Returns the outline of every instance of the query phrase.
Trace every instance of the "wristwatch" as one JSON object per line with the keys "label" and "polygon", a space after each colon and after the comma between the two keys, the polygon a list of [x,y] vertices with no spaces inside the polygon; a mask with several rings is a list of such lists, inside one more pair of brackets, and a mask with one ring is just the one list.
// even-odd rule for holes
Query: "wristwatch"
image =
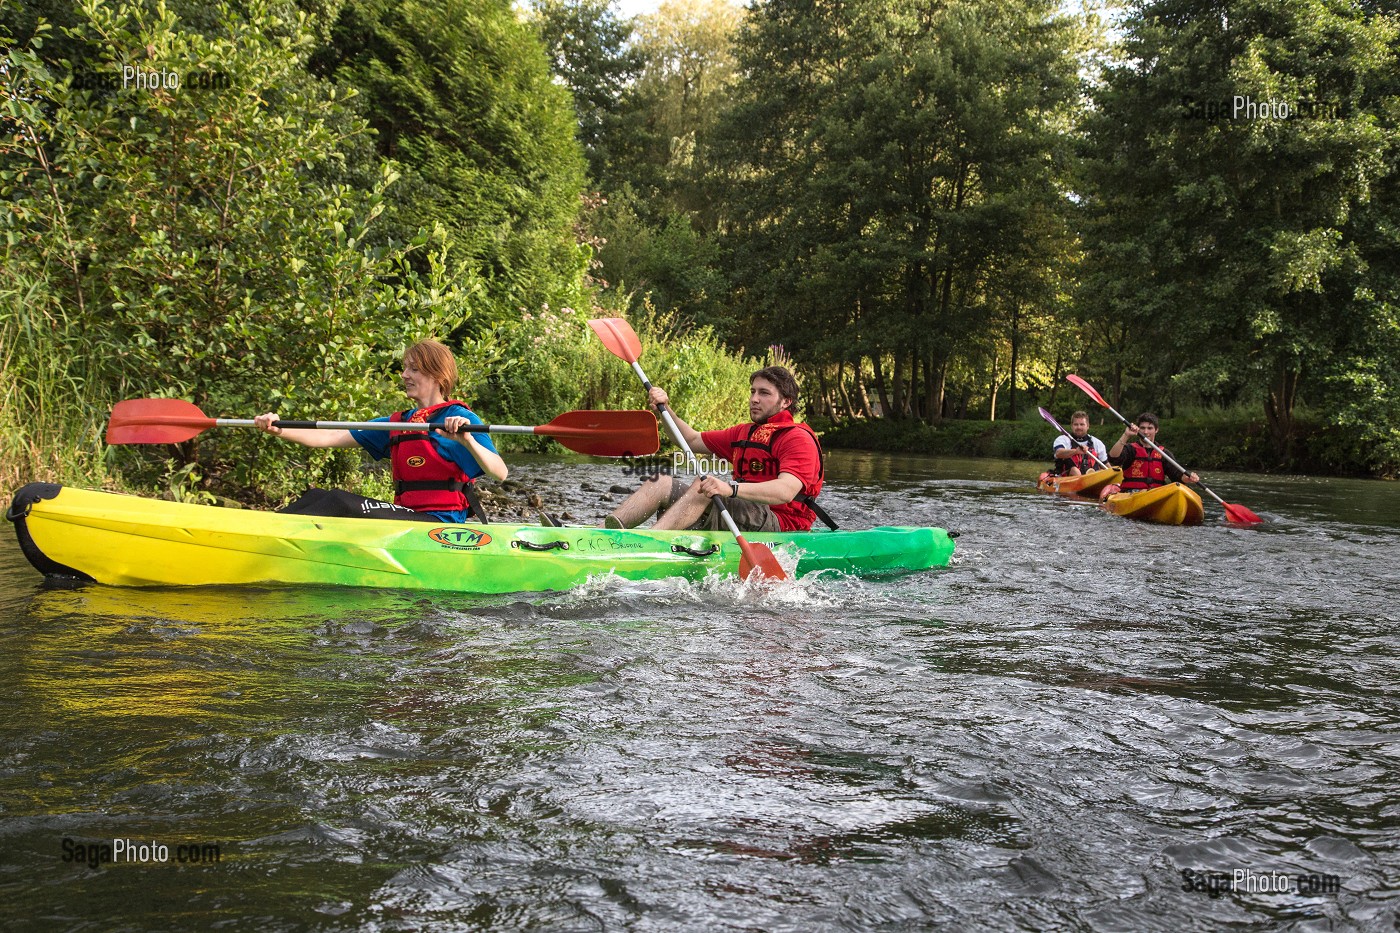
{"label": "wristwatch", "polygon": [[731,493],[730,498],[737,499],[738,495],[739,487],[739,483],[731,481],[730,483],[731,489]]}

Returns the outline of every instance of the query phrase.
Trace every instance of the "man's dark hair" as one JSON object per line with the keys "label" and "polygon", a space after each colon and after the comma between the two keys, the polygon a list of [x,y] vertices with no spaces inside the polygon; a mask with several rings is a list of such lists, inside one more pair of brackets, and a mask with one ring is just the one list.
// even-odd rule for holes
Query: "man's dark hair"
{"label": "man's dark hair", "polygon": [[1089,420],[1087,412],[1083,410],[1078,410],[1073,412],[1070,419],[1071,421],[1082,418],[1087,421]]}
{"label": "man's dark hair", "polygon": [[754,379],[761,378],[771,383],[782,398],[789,400],[791,410],[795,413],[799,397],[799,390],[796,380],[789,370],[780,366],[769,366],[751,374],[751,384]]}
{"label": "man's dark hair", "polygon": [[1154,414],[1150,412],[1144,412],[1137,417],[1134,423],[1138,425],[1144,422],[1149,423],[1155,427],[1160,427],[1158,417]]}

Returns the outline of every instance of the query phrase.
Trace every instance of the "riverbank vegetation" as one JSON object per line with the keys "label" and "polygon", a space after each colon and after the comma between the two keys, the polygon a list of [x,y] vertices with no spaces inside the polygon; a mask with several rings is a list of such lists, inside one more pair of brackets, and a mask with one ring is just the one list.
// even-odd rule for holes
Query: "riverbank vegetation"
{"label": "riverbank vegetation", "polygon": [[[569,408],[639,406],[634,377],[586,331],[587,316],[625,315],[639,326],[650,373],[696,425],[742,419],[747,372],[779,351],[799,370],[810,416],[832,422],[834,443],[978,446],[1001,455],[1049,431],[1020,420],[1043,404],[1062,416],[1086,403],[1062,378],[1079,371],[1128,414],[1148,407],[1169,418],[1173,447],[1202,465],[1393,475],[1400,470],[1400,329],[1395,262],[1400,215],[1400,20],[1374,4],[1241,0],[1207,6],[1140,0],[1110,25],[1094,10],[1071,15],[1050,0],[806,4],[676,0],[639,19],[623,19],[606,0],[538,0],[521,12],[503,0],[241,0],[219,4],[38,0],[0,12],[0,487],[41,479],[276,502],[308,483],[374,490],[357,454],[271,445],[252,432],[214,431],[172,449],[105,449],[100,430],[113,400],[150,395],[183,397],[220,416],[371,417],[397,408],[396,359],[413,339],[439,335],[456,348],[465,373],[459,393],[495,422],[540,423]],[[1201,456],[1182,412],[1204,411]]]}
{"label": "riverbank vegetation", "polygon": [[[819,418],[814,421],[823,431],[823,443],[828,449],[848,448],[954,457],[988,457],[1042,461],[1044,469],[1050,467],[1050,439],[1053,432],[1038,416],[1016,420],[947,419],[933,426],[915,420],[855,419],[833,424]],[[1198,411],[1162,421],[1162,438],[1176,459],[1192,469],[1270,473],[1280,471],[1265,419],[1239,411]],[[1333,475],[1371,476],[1361,466],[1368,458],[1360,437],[1310,411],[1298,411],[1293,472]],[[1122,431],[1117,423],[1092,424],[1090,432],[1111,447]]]}

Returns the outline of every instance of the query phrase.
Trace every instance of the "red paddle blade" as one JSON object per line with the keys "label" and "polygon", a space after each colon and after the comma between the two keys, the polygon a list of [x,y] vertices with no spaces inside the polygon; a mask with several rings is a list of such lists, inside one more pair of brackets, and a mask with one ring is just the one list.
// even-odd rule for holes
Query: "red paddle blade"
{"label": "red paddle blade", "polygon": [[1110,406],[1097,391],[1086,381],[1074,374],[1070,374],[1066,376],[1068,381],[1082,390],[1102,406],[1106,408]]}
{"label": "red paddle blade", "polygon": [[1262,518],[1248,508],[1241,505],[1226,503],[1222,503],[1229,522],[1240,524],[1259,524],[1265,522]]}
{"label": "red paddle blade", "polygon": [[652,412],[645,410],[608,411],[604,410],[581,410],[564,413],[545,425],[534,427],[534,433],[550,437],[570,450],[594,456],[622,457],[651,455],[659,450],[659,441],[657,419]]}
{"label": "red paddle blade", "polygon": [[757,574],[761,579],[778,580],[787,580],[787,575],[771,550],[767,545],[749,542],[741,536],[736,536],[741,550],[740,575],[742,579],[749,579],[751,575]]}
{"label": "red paddle blade", "polygon": [[192,438],[216,424],[215,419],[209,418],[196,406],[189,402],[178,399],[147,398],[120,401],[113,407],[106,434],[106,442],[113,445],[126,444],[155,444],[178,443]]}
{"label": "red paddle blade", "polygon": [[639,339],[630,325],[622,318],[591,319],[588,323],[609,350],[615,355],[630,363],[635,363],[639,360],[642,349]]}

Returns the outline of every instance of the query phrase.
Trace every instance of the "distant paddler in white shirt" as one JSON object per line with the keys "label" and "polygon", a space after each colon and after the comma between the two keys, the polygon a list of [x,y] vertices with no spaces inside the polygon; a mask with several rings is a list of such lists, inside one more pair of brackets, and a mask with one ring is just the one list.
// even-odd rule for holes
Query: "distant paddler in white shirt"
{"label": "distant paddler in white shirt", "polygon": [[[1055,463],[1054,473],[1059,476],[1077,477],[1093,471],[1107,467],[1108,452],[1103,442],[1089,433],[1089,421],[1087,413],[1083,410],[1072,413],[1069,434],[1059,434],[1053,444]],[[1097,458],[1097,464],[1089,455]]]}

